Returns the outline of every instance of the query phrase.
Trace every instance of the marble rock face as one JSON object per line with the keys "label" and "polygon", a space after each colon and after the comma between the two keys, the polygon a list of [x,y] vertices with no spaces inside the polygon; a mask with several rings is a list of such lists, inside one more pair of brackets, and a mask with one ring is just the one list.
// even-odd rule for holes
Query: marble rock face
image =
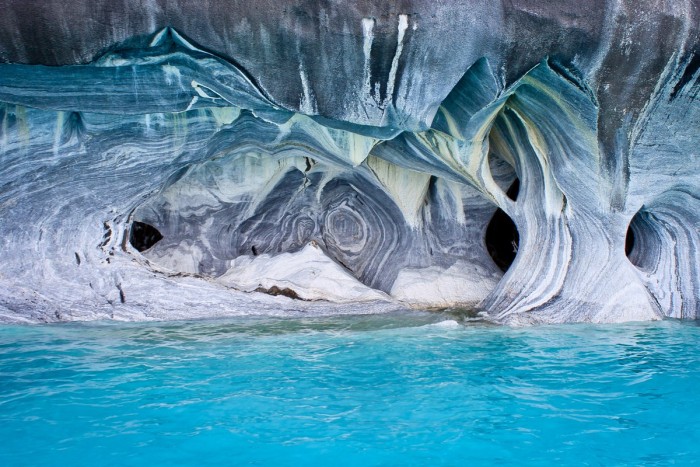
{"label": "marble rock face", "polygon": [[85,0],[26,2],[0,0],[0,303],[0,321],[137,320],[252,315],[375,313],[410,307],[470,309],[501,323],[609,322],[700,317],[700,6],[698,0],[476,1],[323,2],[319,1],[246,2],[163,0]]}

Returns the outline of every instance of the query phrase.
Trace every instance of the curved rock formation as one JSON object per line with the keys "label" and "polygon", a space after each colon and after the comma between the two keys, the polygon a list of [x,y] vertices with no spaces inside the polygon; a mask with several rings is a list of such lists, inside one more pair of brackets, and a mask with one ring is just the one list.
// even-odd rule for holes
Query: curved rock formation
{"label": "curved rock formation", "polygon": [[700,101],[700,3],[619,0],[549,4],[538,0],[429,2],[413,0],[387,5],[383,2],[206,2],[197,6],[178,0],[0,2],[0,138],[0,240],[0,320],[153,319],[252,314],[378,312],[403,307],[475,307],[495,321],[513,324],[585,321],[606,322],[673,317],[695,319],[700,316]]}

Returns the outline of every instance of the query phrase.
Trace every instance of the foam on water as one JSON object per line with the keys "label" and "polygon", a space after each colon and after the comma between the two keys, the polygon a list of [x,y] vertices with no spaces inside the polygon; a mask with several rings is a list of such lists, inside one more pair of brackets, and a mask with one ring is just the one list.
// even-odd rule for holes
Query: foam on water
{"label": "foam on water", "polygon": [[425,325],[426,327],[430,327],[448,329],[461,329],[462,325],[456,321],[455,320],[447,319],[447,320],[436,322],[438,323],[433,323]]}
{"label": "foam on water", "polygon": [[531,328],[504,328],[481,324],[459,325],[452,316],[423,313],[306,319],[247,319],[149,324],[81,324],[41,326],[9,326],[0,328],[0,465],[142,465],[177,464],[340,465],[462,465],[466,463],[657,464],[694,462],[700,454],[700,404],[696,395],[700,380],[700,326],[672,321],[611,326],[578,325]]}

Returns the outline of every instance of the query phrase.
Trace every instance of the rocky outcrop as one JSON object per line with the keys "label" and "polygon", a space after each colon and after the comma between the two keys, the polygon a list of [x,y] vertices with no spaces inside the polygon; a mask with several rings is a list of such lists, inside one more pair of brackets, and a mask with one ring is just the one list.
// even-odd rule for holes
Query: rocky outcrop
{"label": "rocky outcrop", "polygon": [[[700,314],[700,154],[698,150],[700,62],[698,2],[561,2],[556,6],[537,1],[374,4],[362,1],[351,7],[329,2],[207,3],[194,15],[188,2],[94,2],[83,12],[83,2],[5,3],[0,32],[0,230],[0,320],[153,319],[252,314],[376,312],[405,307],[463,307],[480,310],[495,321],[516,324],[586,321],[605,322],[673,317],[696,319]],[[72,27],[79,14],[85,26]]]}

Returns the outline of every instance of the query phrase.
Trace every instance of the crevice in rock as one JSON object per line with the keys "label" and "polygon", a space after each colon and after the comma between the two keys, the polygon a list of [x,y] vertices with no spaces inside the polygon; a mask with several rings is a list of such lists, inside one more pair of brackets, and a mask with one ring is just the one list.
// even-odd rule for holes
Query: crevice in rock
{"label": "crevice in rock", "polygon": [[99,246],[103,248],[111,241],[112,231],[110,226],[108,222],[103,222],[103,225],[105,233],[104,233],[102,241]]}
{"label": "crevice in rock", "polygon": [[635,237],[634,230],[630,225],[627,230],[625,242],[625,253],[628,258],[630,258],[634,250],[635,242]]}
{"label": "crevice in rock", "polygon": [[129,240],[132,246],[140,252],[146,251],[152,247],[163,238],[162,234],[154,227],[148,224],[142,222],[134,221],[131,226]]}
{"label": "crevice in rock", "polygon": [[692,56],[684,58],[687,60],[687,64],[682,75],[674,87],[670,95],[670,100],[674,100],[679,92],[688,84],[695,75],[700,68],[700,55],[693,53]]}
{"label": "crevice in rock", "polygon": [[117,284],[117,288],[119,292],[119,295],[120,301],[122,304],[126,302],[126,299],[124,291],[121,284]]}

